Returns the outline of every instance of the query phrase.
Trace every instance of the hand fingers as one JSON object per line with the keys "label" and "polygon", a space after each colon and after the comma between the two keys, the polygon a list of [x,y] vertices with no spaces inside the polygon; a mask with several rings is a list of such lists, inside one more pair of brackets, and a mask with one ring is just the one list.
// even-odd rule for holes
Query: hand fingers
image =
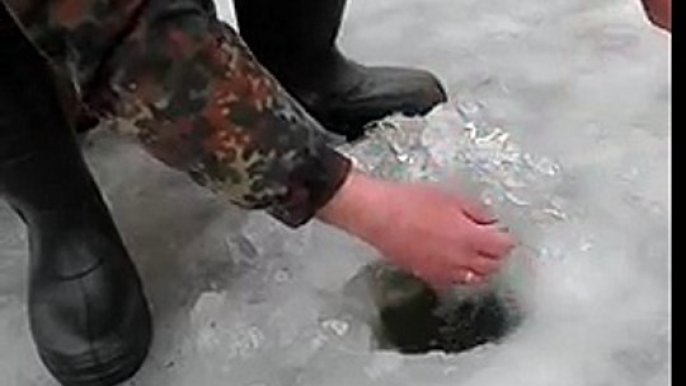
{"label": "hand fingers", "polygon": [[469,268],[461,267],[450,270],[450,274],[443,273],[430,277],[424,277],[424,280],[430,283],[431,287],[438,292],[444,292],[448,290],[456,284],[477,285],[483,283],[487,278],[498,270],[500,265],[494,260],[481,257],[473,267]]}
{"label": "hand fingers", "polygon": [[475,200],[470,199],[465,197],[458,197],[460,204],[460,208],[463,213],[471,220],[480,225],[489,225],[497,223],[498,220],[495,216],[489,209],[487,206]]}
{"label": "hand fingers", "polygon": [[485,281],[487,276],[479,274],[471,270],[467,269],[459,270],[453,279],[456,283],[460,283],[470,285],[474,285],[479,284]]}
{"label": "hand fingers", "polygon": [[475,230],[472,235],[472,247],[480,254],[495,259],[501,259],[510,253],[516,244],[515,239],[509,234],[498,229],[494,226],[489,226],[485,227],[480,227]]}
{"label": "hand fingers", "polygon": [[485,264],[474,269],[464,267],[460,267],[452,269],[445,269],[439,273],[437,272],[432,275],[418,275],[432,287],[436,291],[440,293],[447,291],[456,284],[460,284],[475,285],[484,282],[490,274],[496,271],[497,267],[493,266],[494,260],[490,259],[480,258]]}
{"label": "hand fingers", "polygon": [[475,274],[482,276],[489,276],[495,273],[500,269],[501,265],[501,261],[488,257],[480,256],[472,259],[469,262],[465,267],[462,267],[462,270],[467,270],[471,271]]}

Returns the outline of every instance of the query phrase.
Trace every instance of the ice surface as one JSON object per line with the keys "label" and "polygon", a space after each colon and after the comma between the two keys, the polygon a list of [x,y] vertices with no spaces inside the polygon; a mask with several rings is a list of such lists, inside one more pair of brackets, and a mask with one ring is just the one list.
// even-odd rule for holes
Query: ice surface
{"label": "ice surface", "polygon": [[[129,385],[160,386],[215,385],[260,386],[520,385],[525,386],[665,386],[669,377],[669,160],[671,81],[669,77],[669,38],[647,25],[635,0],[458,1],[444,0],[352,0],[341,40],[347,51],[364,62],[419,65],[431,69],[445,80],[453,100],[424,120],[390,119],[368,140],[351,149],[365,165],[382,165],[373,172],[398,179],[427,179],[489,199],[523,243],[502,279],[513,286],[528,312],[524,324],[501,344],[482,347],[460,355],[431,354],[411,357],[374,349],[373,312],[364,290],[347,282],[377,256],[371,248],[317,223],[294,232],[259,214],[249,214],[228,206],[143,154],[135,145],[102,130],[92,136],[85,152],[143,277],[155,314],[156,337],[149,361]],[[6,207],[0,205],[0,384],[4,386],[55,386],[40,364],[31,345],[25,312],[26,278],[26,239],[22,226]],[[232,20],[232,10],[222,1],[222,13]]]}

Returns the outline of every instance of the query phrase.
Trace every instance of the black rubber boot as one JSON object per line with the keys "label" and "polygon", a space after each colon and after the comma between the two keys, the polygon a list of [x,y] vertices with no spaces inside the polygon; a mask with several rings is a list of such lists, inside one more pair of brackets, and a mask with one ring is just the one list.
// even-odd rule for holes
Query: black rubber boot
{"label": "black rubber boot", "polygon": [[403,113],[407,115],[421,115],[427,113],[436,105],[446,100],[446,94],[439,81],[430,73],[418,70],[396,68],[366,67],[345,58],[336,46],[336,40],[343,16],[346,0],[293,0],[289,1],[269,0],[234,0],[241,34],[260,61],[327,129],[353,139],[363,134],[363,127],[368,123],[394,113]]}
{"label": "black rubber boot", "polygon": [[0,3],[0,100],[0,196],[7,199],[27,224],[29,234],[30,260],[29,318],[34,341],[41,359],[56,379],[66,386],[111,386],[126,380],[137,371],[146,357],[151,340],[151,324],[150,315],[139,278],[107,208],[81,156],[54,81],[55,77],[46,61],[28,41],[10,17],[4,5]]}

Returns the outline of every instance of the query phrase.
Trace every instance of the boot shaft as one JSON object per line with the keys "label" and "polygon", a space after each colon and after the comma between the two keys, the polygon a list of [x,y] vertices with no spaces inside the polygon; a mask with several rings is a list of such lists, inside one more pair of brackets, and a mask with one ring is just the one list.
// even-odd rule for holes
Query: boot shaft
{"label": "boot shaft", "polygon": [[270,0],[234,0],[235,6],[241,34],[260,60],[267,64],[278,63],[280,58],[302,58],[302,60],[316,60],[320,57],[326,57],[335,48],[335,44],[341,25],[346,4],[346,0],[294,0],[290,1]]}
{"label": "boot shaft", "polygon": [[3,59],[0,69],[0,195],[21,211],[28,222],[39,217],[39,212],[52,211],[72,206],[94,193],[95,187],[81,155],[64,108],[63,95],[58,91],[54,69],[26,37],[2,4],[0,8],[0,55]]}

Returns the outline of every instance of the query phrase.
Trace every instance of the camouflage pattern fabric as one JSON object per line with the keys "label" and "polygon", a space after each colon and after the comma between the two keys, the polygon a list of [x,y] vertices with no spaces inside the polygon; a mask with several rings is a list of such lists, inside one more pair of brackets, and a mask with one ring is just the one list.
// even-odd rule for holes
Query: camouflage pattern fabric
{"label": "camouflage pattern fabric", "polygon": [[197,182],[239,206],[250,209],[265,209],[286,224],[295,227],[307,222],[339,189],[351,167],[350,161],[327,145],[324,131],[256,60],[239,36],[219,20],[212,0],[3,0],[34,43],[71,82],[80,105],[78,109],[106,118],[128,121],[133,125],[115,125],[124,132],[135,136],[152,155],[169,166],[186,172]]}

